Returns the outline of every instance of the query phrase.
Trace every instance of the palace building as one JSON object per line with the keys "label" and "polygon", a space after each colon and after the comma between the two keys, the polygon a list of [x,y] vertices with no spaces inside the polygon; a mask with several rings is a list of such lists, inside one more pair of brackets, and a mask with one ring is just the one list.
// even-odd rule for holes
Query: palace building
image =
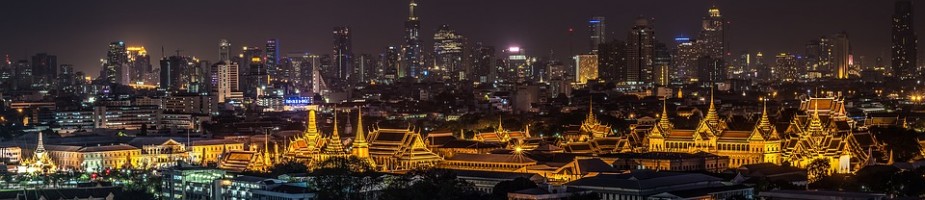
{"label": "palace building", "polygon": [[475,134],[475,140],[485,142],[503,143],[514,142],[522,142],[527,139],[531,137],[529,130],[529,126],[526,127],[524,131],[513,131],[505,129],[502,124],[502,120],[499,116],[498,126],[492,131],[483,132]]}
{"label": "palace building", "polygon": [[712,94],[711,94],[709,107],[706,115],[694,129],[683,129],[675,128],[668,117],[667,104],[663,105],[663,110],[657,122],[650,130],[647,135],[647,152],[675,152],[688,153],[705,152],[729,158],[729,168],[735,168],[745,164],[768,163],[780,164],[781,139],[774,126],[770,122],[767,111],[766,106],[759,121],[752,131],[730,130],[725,121],[719,117],[715,107]]}
{"label": "palace building", "polygon": [[846,116],[844,100],[836,97],[812,97],[802,100],[800,108],[802,112],[793,117],[783,136],[782,159],[797,167],[805,167],[815,160],[820,159],[828,161],[834,172],[843,173],[851,173],[875,161],[872,153],[882,148],[873,135],[867,132],[855,132],[855,122]]}
{"label": "palace building", "polygon": [[405,171],[425,167],[433,167],[443,160],[442,156],[437,155],[427,148],[419,132],[409,127],[408,129],[390,129],[377,127],[368,135],[369,147],[369,157],[377,164],[377,168],[383,171]]}

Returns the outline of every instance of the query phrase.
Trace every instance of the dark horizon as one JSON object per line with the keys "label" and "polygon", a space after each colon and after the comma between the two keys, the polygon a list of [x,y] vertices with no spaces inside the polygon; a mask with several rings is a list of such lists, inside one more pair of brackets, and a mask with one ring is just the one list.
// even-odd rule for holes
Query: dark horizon
{"label": "dark horizon", "polygon": [[[27,59],[31,55],[44,52],[58,56],[58,64],[74,64],[76,69],[94,77],[100,70],[99,59],[105,57],[108,42],[122,41],[131,46],[145,46],[152,57],[152,65],[161,57],[161,45],[169,55],[179,48],[182,54],[213,61],[218,59],[218,40],[227,39],[232,43],[235,55],[243,45],[263,47],[267,39],[278,38],[282,55],[291,52],[308,52],[316,54],[330,54],[333,37],[330,32],[334,26],[350,26],[353,30],[354,54],[379,54],[388,46],[401,44],[403,22],[408,18],[407,0],[377,1],[346,0],[314,2],[288,1],[256,2],[194,1],[126,2],[120,1],[70,2],[24,1],[6,2],[8,11],[0,14],[0,21],[7,26],[5,37],[0,37],[0,54],[9,54],[11,60]],[[482,42],[500,49],[509,46],[522,46],[530,55],[543,56],[553,49],[558,57],[567,57],[571,40],[575,55],[588,50],[587,20],[593,16],[605,16],[609,40],[624,40],[633,20],[639,15],[655,18],[655,30],[658,40],[671,46],[672,38],[679,36],[696,37],[699,31],[700,20],[714,3],[730,23],[726,32],[728,52],[737,52],[745,50],[773,55],[782,52],[802,54],[804,44],[820,36],[844,31],[848,33],[855,56],[865,56],[865,65],[872,64],[877,56],[889,63],[890,23],[894,1],[835,0],[813,1],[775,1],[771,0],[749,1],[674,1],[662,0],[639,2],[582,0],[578,1],[468,1],[459,0],[427,1],[419,0],[416,12],[422,22],[422,36],[425,52],[431,52],[433,32],[442,24],[448,24],[472,43]],[[916,24],[922,24],[925,6],[921,1],[914,1]],[[915,26],[918,33],[925,33],[925,26]],[[574,27],[574,34],[570,40],[566,31]]]}

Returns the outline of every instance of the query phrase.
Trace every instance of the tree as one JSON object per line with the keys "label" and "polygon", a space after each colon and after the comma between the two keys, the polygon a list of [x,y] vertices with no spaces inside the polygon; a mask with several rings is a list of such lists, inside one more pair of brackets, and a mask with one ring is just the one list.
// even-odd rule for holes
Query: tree
{"label": "tree", "polygon": [[318,168],[314,169],[310,175],[314,177],[309,181],[318,194],[319,199],[366,199],[370,198],[364,191],[370,190],[380,181],[375,178],[378,175],[366,161],[352,156],[348,157],[332,157],[317,164]]}
{"label": "tree", "polygon": [[535,188],[537,187],[536,183],[526,178],[519,177],[512,180],[500,182],[493,187],[492,194],[492,198],[497,199],[502,199],[500,200],[507,199],[508,193],[526,189]]}
{"label": "tree", "polygon": [[147,136],[148,128],[147,124],[142,124],[142,125],[138,134],[138,136]]}
{"label": "tree", "polygon": [[382,191],[380,199],[385,200],[397,200],[401,199],[414,200],[445,200],[468,199],[475,199],[484,198],[483,194],[476,191],[474,185],[463,180],[457,179],[456,175],[452,171],[440,169],[430,169],[426,170],[414,170],[398,177],[393,178],[387,181],[388,185]]}
{"label": "tree", "polygon": [[830,168],[830,166],[827,160],[823,159],[815,159],[806,167],[808,180],[810,184],[811,183],[821,180],[826,176],[827,176]]}

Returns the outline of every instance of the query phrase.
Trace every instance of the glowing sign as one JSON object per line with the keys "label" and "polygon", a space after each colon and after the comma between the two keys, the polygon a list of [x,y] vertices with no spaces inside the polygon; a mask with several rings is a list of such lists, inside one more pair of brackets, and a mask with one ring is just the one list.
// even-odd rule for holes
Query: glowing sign
{"label": "glowing sign", "polygon": [[600,23],[600,20],[590,20],[589,23]]}
{"label": "glowing sign", "polygon": [[288,97],[284,100],[284,104],[289,105],[308,105],[312,103],[312,101],[311,97]]}
{"label": "glowing sign", "polygon": [[521,48],[520,50],[520,47],[509,47],[508,51],[511,52],[520,52]]}
{"label": "glowing sign", "polygon": [[677,37],[679,38],[675,38],[675,41],[679,42],[683,42],[690,41],[690,38],[684,37]]}
{"label": "glowing sign", "polygon": [[526,56],[524,55],[510,55],[509,58],[511,60],[526,60]]}

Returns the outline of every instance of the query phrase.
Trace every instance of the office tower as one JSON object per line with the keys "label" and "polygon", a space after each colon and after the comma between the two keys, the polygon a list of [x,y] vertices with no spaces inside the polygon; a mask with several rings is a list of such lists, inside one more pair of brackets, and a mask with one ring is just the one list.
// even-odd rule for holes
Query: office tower
{"label": "office tower", "polygon": [[55,80],[57,76],[57,57],[54,55],[50,55],[46,53],[40,53],[33,56],[31,66],[33,79],[35,80],[34,84],[40,85],[44,87],[50,86]]}
{"label": "office tower", "polygon": [[125,80],[126,78],[125,74],[128,72],[124,69],[128,59],[127,56],[126,45],[121,41],[110,43],[105,62],[103,62],[103,69],[101,73],[101,76],[104,82],[111,84],[120,84],[127,85],[128,80]]}
{"label": "office tower", "polygon": [[536,60],[527,56],[524,49],[519,47],[509,47],[503,51],[505,56],[503,59],[503,64],[500,68],[499,78],[503,78],[506,82],[522,82],[534,79],[533,78],[534,72],[532,65]]}
{"label": "office tower", "polygon": [[912,79],[919,77],[916,69],[918,64],[917,53],[917,36],[914,30],[913,4],[911,0],[900,0],[895,2],[895,8],[892,20],[891,37],[892,42],[891,51],[891,66],[894,76],[903,79]]}
{"label": "office tower", "polygon": [[372,56],[368,54],[361,54],[356,57],[354,65],[353,63],[354,68],[350,70],[353,75],[351,75],[351,80],[356,83],[367,83],[371,80],[370,75],[374,73],[374,60]]}
{"label": "office tower", "polygon": [[845,79],[849,78],[849,70],[851,63],[851,49],[847,33],[843,32],[832,36],[832,53],[833,59],[832,65],[836,68],[832,70],[835,79]]}
{"label": "office tower", "polygon": [[626,42],[616,40],[599,44],[597,53],[599,61],[598,74],[600,79],[609,82],[624,82],[619,80],[625,80],[624,74],[625,76],[627,62],[626,49]]}
{"label": "office tower", "polygon": [[270,39],[266,41],[266,46],[265,52],[266,54],[264,58],[267,71],[267,74],[270,75],[270,80],[277,80],[279,75],[279,67],[280,58],[278,39]]}
{"label": "office tower", "polygon": [[241,82],[241,88],[243,93],[245,97],[256,98],[265,95],[264,91],[268,90],[269,82],[269,76],[268,71],[263,59],[259,56],[252,56],[248,62],[249,66],[241,66],[242,70],[247,70],[246,73],[243,73],[244,78]]}
{"label": "office tower", "polygon": [[817,79],[822,78],[825,74],[829,74],[829,70],[833,68],[833,63],[834,61],[832,41],[827,37],[823,37],[811,41],[805,45],[805,57],[806,63],[805,67],[807,71],[805,74],[808,79]]}
{"label": "office tower", "polygon": [[631,29],[627,41],[627,68],[623,80],[617,80],[627,84],[633,85],[638,84],[647,84],[652,83],[654,67],[655,34],[653,26],[651,24],[651,20],[639,16],[635,21],[634,25]]}
{"label": "office tower", "polygon": [[772,76],[774,79],[786,82],[790,82],[799,81],[800,77],[806,71],[801,71],[798,62],[796,55],[785,53],[779,53],[775,58],[774,66],[772,67],[771,72]]}
{"label": "office tower", "polygon": [[169,92],[173,92],[180,91],[181,85],[181,77],[186,67],[187,69],[189,64],[185,58],[177,55],[175,56],[166,57],[160,60],[160,88],[168,91]]}
{"label": "office tower", "polygon": [[62,64],[59,69],[56,82],[57,88],[60,91],[64,94],[72,94],[76,92],[76,88],[74,87],[77,83],[76,79],[81,77],[77,77],[75,73],[72,65],[68,64]]}
{"label": "office tower", "polygon": [[594,52],[598,51],[599,45],[607,41],[606,38],[606,31],[605,18],[600,16],[596,17],[592,17],[589,21],[590,41],[590,52]]}
{"label": "office tower", "polygon": [[128,82],[131,84],[156,85],[156,81],[154,79],[150,78],[152,74],[153,70],[152,66],[150,62],[150,57],[147,53],[146,49],[142,45],[137,47],[127,47],[127,57],[128,63],[130,70],[130,74],[131,80]]}
{"label": "office tower", "polygon": [[13,86],[13,90],[21,91],[24,90],[29,90],[33,89],[32,87],[34,79],[30,62],[26,60],[19,60],[13,63],[13,80],[11,85]]}
{"label": "office tower", "polygon": [[[672,59],[670,50],[664,43],[656,42],[654,50],[653,70],[653,78],[652,80],[654,84],[662,86],[667,86],[671,80],[670,67]],[[722,72],[725,73],[725,71]]]}
{"label": "office tower", "polygon": [[463,60],[464,40],[463,36],[458,34],[448,25],[444,24],[437,31],[434,36],[434,44],[435,64],[442,77],[440,79],[458,81],[456,80],[466,79],[463,68],[464,62]]}
{"label": "office tower", "polygon": [[393,80],[402,76],[400,75],[406,72],[400,67],[400,50],[394,46],[389,46],[380,56],[380,63],[381,61],[380,67],[382,70],[382,79]]}
{"label": "office tower", "polygon": [[491,46],[486,46],[480,42],[475,44],[471,51],[470,56],[471,63],[473,71],[467,76],[472,76],[474,81],[480,83],[487,83],[491,82],[495,80],[494,74],[496,74],[494,66],[496,66],[495,48]]}
{"label": "office tower", "polygon": [[334,37],[333,60],[334,73],[335,77],[330,77],[339,80],[344,80],[348,79],[353,68],[352,66],[353,58],[351,38],[350,27],[335,27],[333,33]]}
{"label": "office tower", "polygon": [[231,48],[231,44],[228,40],[224,39],[221,39],[219,43],[219,54],[220,56],[219,61],[223,61],[230,62],[231,58],[231,54],[230,50]]}
{"label": "office tower", "polygon": [[724,24],[725,22],[718,8],[714,6],[708,10],[708,15],[703,18],[702,23],[702,29],[699,37],[697,41],[701,48],[702,52],[702,56],[709,56],[715,58],[722,59],[724,56],[724,49],[725,45],[724,38]]}
{"label": "office tower", "polygon": [[219,103],[223,103],[236,96],[236,95],[240,95],[239,74],[239,66],[235,63],[226,63],[229,61],[221,61],[211,66],[211,84]]}
{"label": "office tower", "polygon": [[701,56],[697,61],[698,67],[697,65],[698,71],[697,73],[698,77],[698,81],[702,83],[711,83],[723,81],[727,78],[725,76],[726,72],[722,59],[709,56]]}
{"label": "office tower", "polygon": [[598,55],[590,54],[588,55],[578,55],[574,57],[576,69],[575,76],[575,82],[579,84],[586,84],[590,80],[598,80]]}
{"label": "office tower", "polygon": [[399,77],[411,76],[412,77],[418,77],[422,72],[423,59],[421,42],[419,37],[419,33],[421,26],[420,20],[415,16],[414,9],[418,6],[414,0],[411,0],[409,4],[409,18],[405,23],[404,43],[402,47],[402,58],[401,67],[404,70],[398,70],[405,73],[399,74]]}
{"label": "office tower", "polygon": [[242,53],[237,57],[237,61],[236,61],[242,69],[240,71],[243,73],[248,73],[246,72],[250,70],[245,70],[245,68],[249,68],[251,66],[251,62],[255,59],[252,58],[256,57],[261,58],[258,60],[263,60],[264,55],[263,50],[258,47],[251,47],[245,46],[243,47],[242,48]]}
{"label": "office tower", "polygon": [[698,77],[697,74],[697,60],[700,54],[699,49],[696,44],[697,42],[687,37],[679,37],[675,38],[676,48],[674,52],[673,61],[672,60],[675,76],[680,82],[685,83],[696,82]]}

